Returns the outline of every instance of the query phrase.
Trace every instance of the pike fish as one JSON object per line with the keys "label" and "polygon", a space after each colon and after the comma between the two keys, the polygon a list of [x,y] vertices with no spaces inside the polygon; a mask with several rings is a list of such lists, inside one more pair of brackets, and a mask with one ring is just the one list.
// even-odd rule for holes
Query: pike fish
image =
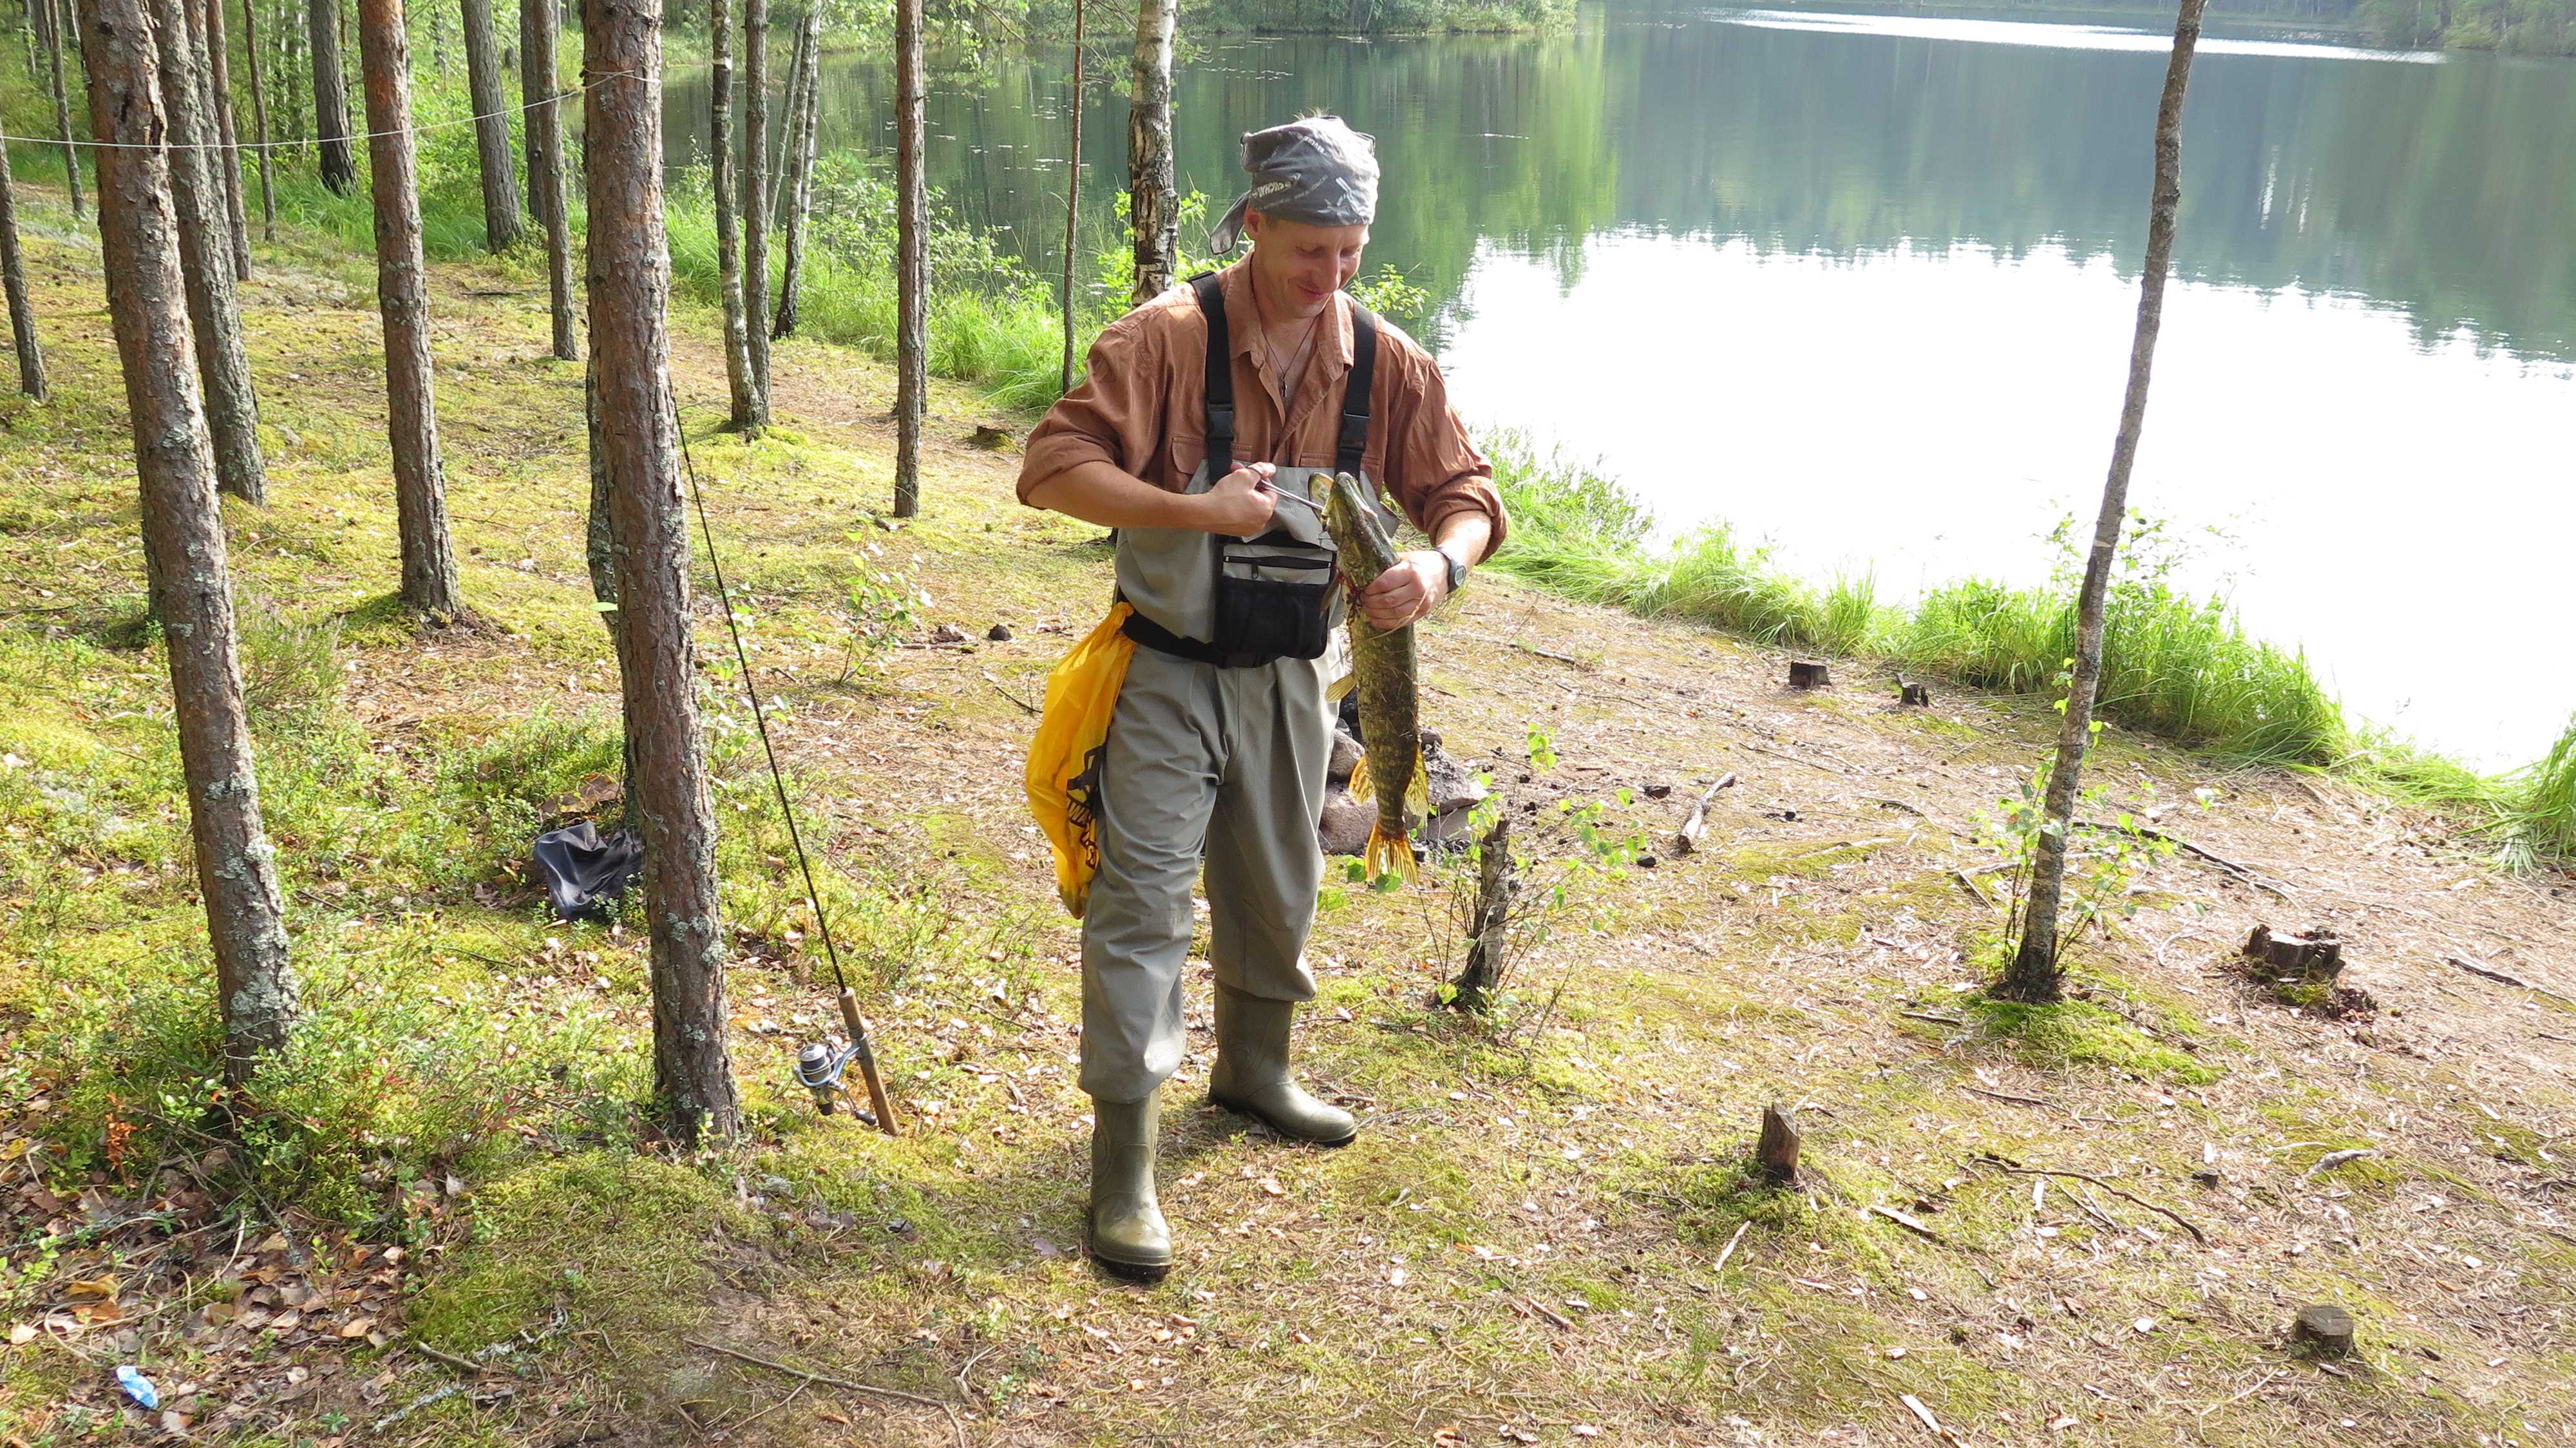
{"label": "pike fish", "polygon": [[1365,754],[1353,770],[1348,793],[1353,800],[1375,799],[1378,812],[1363,854],[1364,868],[1373,880],[1391,874],[1410,882],[1418,875],[1410,841],[1410,813],[1428,816],[1428,778],[1421,745],[1415,632],[1412,627],[1383,631],[1364,619],[1355,600],[1396,558],[1396,550],[1356,478],[1344,472],[1333,477],[1325,517],[1353,596],[1348,623]]}

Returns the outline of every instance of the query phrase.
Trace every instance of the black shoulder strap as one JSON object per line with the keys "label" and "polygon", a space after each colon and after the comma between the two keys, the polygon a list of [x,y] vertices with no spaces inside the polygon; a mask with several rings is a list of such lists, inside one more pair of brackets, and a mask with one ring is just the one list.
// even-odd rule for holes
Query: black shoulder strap
{"label": "black shoulder strap", "polygon": [[1353,330],[1353,364],[1347,375],[1335,465],[1336,471],[1359,475],[1369,431],[1374,367],[1379,327],[1378,320],[1370,309],[1354,299],[1350,301]]}
{"label": "black shoulder strap", "polygon": [[1190,279],[1207,327],[1204,401],[1209,484],[1233,472],[1234,410],[1230,339],[1218,272],[1206,272]]}

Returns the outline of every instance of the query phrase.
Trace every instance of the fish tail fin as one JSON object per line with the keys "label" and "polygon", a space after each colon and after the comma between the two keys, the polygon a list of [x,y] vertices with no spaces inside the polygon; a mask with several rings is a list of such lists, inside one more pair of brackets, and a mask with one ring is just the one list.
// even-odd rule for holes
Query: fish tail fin
{"label": "fish tail fin", "polygon": [[1373,823],[1363,854],[1364,869],[1372,880],[1380,880],[1391,874],[1407,884],[1418,882],[1418,870],[1409,839],[1401,832],[1390,835],[1381,823]]}
{"label": "fish tail fin", "polygon": [[1347,797],[1354,802],[1365,802],[1373,797],[1375,788],[1367,757],[1364,753],[1353,765],[1347,788]]}

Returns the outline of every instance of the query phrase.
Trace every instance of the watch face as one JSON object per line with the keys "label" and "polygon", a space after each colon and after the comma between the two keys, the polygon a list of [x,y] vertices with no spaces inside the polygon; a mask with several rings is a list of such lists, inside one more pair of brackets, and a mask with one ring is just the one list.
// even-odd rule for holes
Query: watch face
{"label": "watch face", "polygon": [[1462,586],[1467,573],[1467,565],[1463,559],[1442,552],[1447,565],[1448,585],[1453,591]]}

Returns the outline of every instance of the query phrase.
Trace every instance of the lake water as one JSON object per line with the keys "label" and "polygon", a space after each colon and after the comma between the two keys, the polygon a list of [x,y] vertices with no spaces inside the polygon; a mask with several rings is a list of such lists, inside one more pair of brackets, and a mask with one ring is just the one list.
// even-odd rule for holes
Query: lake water
{"label": "lake water", "polygon": [[[2115,24],[1613,2],[1554,38],[1246,39],[1214,42],[1176,78],[1182,180],[1222,207],[1237,190],[1236,136],[1313,107],[1337,111],[1377,136],[1388,182],[1369,260],[1402,268],[1434,301],[1416,332],[1439,351],[1466,416],[1602,462],[1675,529],[1724,518],[1809,576],[1870,572],[1890,599],[1973,572],[2039,582],[2055,561],[2043,535],[2069,512],[2090,523],[2122,398],[2165,36]],[[2185,577],[2228,592],[2254,633],[2303,649],[2354,711],[2499,768],[2537,758],[2576,708],[2568,585],[2576,531],[2576,63],[2400,53],[2217,25],[2204,43],[2191,88],[2176,264],[2132,503],[2195,546]],[[932,173],[955,210],[1048,272],[1060,255],[1066,97],[1062,53],[934,82]],[[891,140],[891,87],[882,67],[827,65],[824,144],[884,151]],[[1089,246],[1110,235],[1109,200],[1124,179],[1124,103],[1095,89],[1084,123]],[[703,91],[674,85],[672,125],[703,135]],[[1124,65],[1120,26],[1097,70]]]}

